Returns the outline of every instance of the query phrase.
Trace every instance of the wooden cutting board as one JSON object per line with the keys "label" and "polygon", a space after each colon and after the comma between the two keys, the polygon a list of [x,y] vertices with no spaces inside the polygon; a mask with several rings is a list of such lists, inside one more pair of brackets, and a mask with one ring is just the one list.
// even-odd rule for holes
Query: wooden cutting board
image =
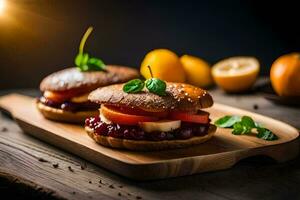
{"label": "wooden cutting board", "polygon": [[279,121],[257,114],[220,104],[215,103],[213,107],[206,110],[211,113],[212,121],[227,114],[234,115],[247,115],[252,117],[256,121],[264,125],[278,135],[280,139],[275,141],[265,141],[254,136],[236,136],[232,134],[230,129],[224,129],[218,128],[213,138],[206,143],[188,148],[162,151],[148,152],[138,152],[112,149],[100,146],[87,136],[82,126],[50,121],[46,119],[36,110],[34,98],[16,94],[10,94],[0,98],[0,107],[10,112],[24,132],[54,145],[79,156],[116,173],[133,179],[144,180],[166,178],[193,174],[203,172],[212,171],[230,168],[240,160],[251,156],[260,155],[266,155],[280,162],[286,161],[295,158],[299,153],[298,131],[289,125]]}

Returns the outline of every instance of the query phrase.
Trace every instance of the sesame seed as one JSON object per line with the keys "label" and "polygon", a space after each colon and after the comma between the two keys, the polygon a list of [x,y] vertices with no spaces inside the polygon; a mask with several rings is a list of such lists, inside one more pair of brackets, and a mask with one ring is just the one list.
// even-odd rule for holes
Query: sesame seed
{"label": "sesame seed", "polygon": [[188,96],[188,93],[185,93],[186,96]]}

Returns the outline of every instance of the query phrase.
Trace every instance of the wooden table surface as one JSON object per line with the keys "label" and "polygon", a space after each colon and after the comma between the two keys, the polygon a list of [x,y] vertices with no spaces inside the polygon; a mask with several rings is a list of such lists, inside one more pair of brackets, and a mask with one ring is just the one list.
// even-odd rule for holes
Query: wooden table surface
{"label": "wooden table surface", "polygon": [[[269,199],[300,199],[300,158],[284,163],[276,163],[268,158],[252,158],[242,161],[229,170],[220,171],[163,180],[143,182],[133,181],[112,173],[71,154],[65,152],[23,133],[16,123],[4,114],[0,114],[0,194],[8,194],[21,199],[25,198],[66,199],[188,199]],[[217,89],[211,91],[215,101],[263,114],[286,122],[300,129],[300,109],[276,105],[255,94],[247,95],[227,95]],[[12,90],[16,92],[31,95],[38,95],[37,90]],[[6,94],[12,91],[1,91],[0,95]]]}

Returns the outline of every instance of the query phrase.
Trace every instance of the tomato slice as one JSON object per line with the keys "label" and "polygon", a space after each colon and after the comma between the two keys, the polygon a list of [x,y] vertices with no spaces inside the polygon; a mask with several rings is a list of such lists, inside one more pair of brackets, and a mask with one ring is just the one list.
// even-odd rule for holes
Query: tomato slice
{"label": "tomato slice", "polygon": [[199,111],[199,112],[195,114],[186,112],[176,111],[172,111],[171,113],[170,111],[169,117],[170,119],[179,120],[187,122],[190,122],[202,124],[208,124],[209,122],[209,113],[203,111]]}
{"label": "tomato slice", "polygon": [[43,95],[46,98],[56,102],[63,102],[77,95],[79,93],[72,91],[59,92],[45,91]]}
{"label": "tomato slice", "polygon": [[168,111],[152,112],[146,111],[138,108],[122,107],[110,106],[106,105],[106,107],[111,109],[116,110],[122,113],[137,115],[147,116],[151,116],[159,118],[165,118],[167,117],[169,113]]}
{"label": "tomato slice", "polygon": [[117,124],[130,125],[136,125],[140,122],[147,122],[158,121],[159,119],[158,117],[150,116],[139,115],[133,114],[128,114],[121,112],[118,110],[111,107],[108,107],[104,105],[101,105],[101,109],[100,112],[109,120]]}

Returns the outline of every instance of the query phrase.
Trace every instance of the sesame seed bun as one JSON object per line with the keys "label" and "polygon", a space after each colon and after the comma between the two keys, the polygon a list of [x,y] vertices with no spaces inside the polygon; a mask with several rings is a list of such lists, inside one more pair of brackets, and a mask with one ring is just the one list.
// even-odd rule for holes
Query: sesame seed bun
{"label": "sesame seed bun", "polygon": [[106,136],[101,136],[97,134],[90,128],[86,126],[85,129],[89,136],[95,141],[99,144],[109,147],[114,148],[125,149],[137,151],[151,151],[169,149],[182,148],[191,146],[203,143],[210,139],[213,135],[216,130],[216,128],[214,125],[210,125],[210,126],[206,135],[202,136],[195,136],[191,138],[182,140],[174,140],[152,141],[146,141],[123,139]]}
{"label": "sesame seed bun", "polygon": [[[82,72],[75,67],[62,70],[51,74],[43,79],[40,85],[40,90],[43,92],[48,91],[55,92],[59,92],[63,94],[70,91],[76,95],[88,93],[93,90],[101,86],[104,86],[116,83],[121,83],[139,77],[139,74],[137,70],[128,67],[111,65],[107,65],[106,70],[104,71],[100,71]],[[83,123],[87,117],[94,116],[99,114],[99,110],[90,111],[70,112],[44,105],[40,102],[38,102],[37,105],[38,110],[47,118],[53,120],[74,123]],[[75,98],[69,99],[71,100]]]}
{"label": "sesame seed bun", "polygon": [[124,107],[128,107],[137,108],[148,111],[155,112],[175,110],[184,111],[194,111],[212,106],[213,104],[213,100],[210,94],[206,91],[197,87],[188,84],[180,83],[167,83],[166,94],[165,96],[161,96],[151,93],[147,90],[142,91],[138,93],[127,93],[123,91],[123,84],[117,84],[105,87],[100,88],[90,93],[88,99],[93,102],[106,105],[110,105]]}
{"label": "sesame seed bun", "polygon": [[61,92],[73,90],[78,90],[83,92],[87,92],[97,88],[101,86],[104,86],[117,83],[122,83],[132,79],[138,77],[139,75],[138,71],[134,69],[128,67],[112,65],[107,65],[106,71],[98,71],[82,72],[75,67],[62,70],[51,74],[43,79],[40,85],[40,90],[43,91]]}

